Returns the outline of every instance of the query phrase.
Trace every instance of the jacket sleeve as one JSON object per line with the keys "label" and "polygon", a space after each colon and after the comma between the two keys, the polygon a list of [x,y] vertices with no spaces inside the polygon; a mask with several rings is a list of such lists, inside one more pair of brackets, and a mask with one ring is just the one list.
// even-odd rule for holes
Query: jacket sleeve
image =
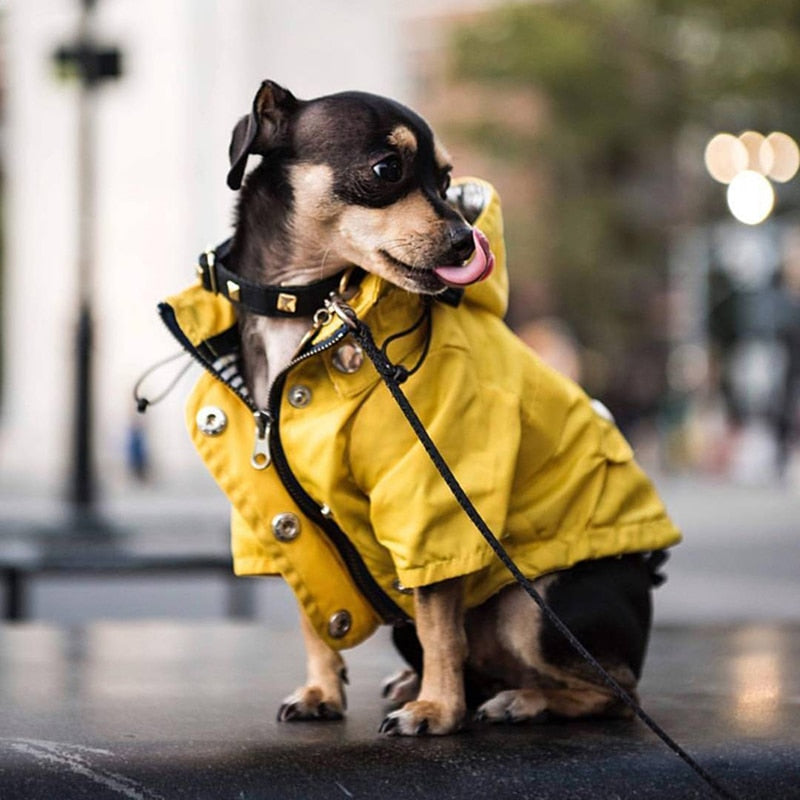
{"label": "jacket sleeve", "polygon": [[[377,385],[353,422],[350,457],[354,478],[369,499],[371,524],[378,541],[390,551],[401,583],[410,588],[476,572],[492,563],[493,553],[459,505],[385,387]],[[445,346],[431,351],[420,370],[402,387],[465,492],[498,538],[503,536],[520,437],[520,418],[517,398],[497,388],[479,384],[467,352],[459,347]]]}

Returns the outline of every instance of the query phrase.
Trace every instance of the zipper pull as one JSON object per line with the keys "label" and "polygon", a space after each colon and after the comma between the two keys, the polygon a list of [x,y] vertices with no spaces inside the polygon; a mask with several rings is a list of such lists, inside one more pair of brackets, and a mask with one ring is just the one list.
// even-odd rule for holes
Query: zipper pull
{"label": "zipper pull", "polygon": [[267,412],[257,411],[254,414],[256,425],[254,447],[251,457],[251,464],[254,469],[259,470],[267,469],[271,462],[271,456],[269,446],[269,437],[271,422],[271,417]]}

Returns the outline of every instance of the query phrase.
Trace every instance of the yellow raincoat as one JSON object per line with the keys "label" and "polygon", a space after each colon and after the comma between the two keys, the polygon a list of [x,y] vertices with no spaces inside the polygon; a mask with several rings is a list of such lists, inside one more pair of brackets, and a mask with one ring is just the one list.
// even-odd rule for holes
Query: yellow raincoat
{"label": "yellow raincoat", "polygon": [[[464,575],[466,607],[476,606],[513,580],[458,506],[367,358],[362,362],[336,318],[320,332],[321,352],[291,366],[277,385],[281,395],[273,410],[272,463],[261,471],[250,465],[256,428],[252,408],[210,371],[200,378],[188,402],[186,420],[194,445],[232,505],[232,548],[236,574],[280,574],[288,581],[319,634],[334,648],[351,647],[364,639],[395,610],[414,615],[410,588]],[[669,547],[681,539],[648,479],[634,461],[631,449],[614,425],[596,413],[582,389],[547,366],[503,324],[508,288],[499,199],[491,186],[480,182],[489,200],[475,223],[489,238],[497,263],[491,278],[467,288],[459,307],[434,302],[429,350],[421,366],[402,387],[471,500],[522,571],[531,578],[589,559]],[[162,315],[187,348],[219,354],[224,332],[235,327],[235,311],[227,300],[195,285],[162,305]],[[420,315],[422,299],[368,274],[350,303],[380,344],[391,335],[409,328]],[[388,345],[388,357],[411,368],[421,356],[425,325]],[[211,435],[202,431],[203,416],[218,423],[222,411],[226,425]]]}

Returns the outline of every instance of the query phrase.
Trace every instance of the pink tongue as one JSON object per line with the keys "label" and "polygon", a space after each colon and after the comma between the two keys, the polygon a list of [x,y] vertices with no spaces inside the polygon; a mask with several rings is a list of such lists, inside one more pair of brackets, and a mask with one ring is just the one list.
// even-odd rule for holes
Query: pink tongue
{"label": "pink tongue", "polygon": [[473,227],[473,237],[475,248],[473,256],[466,264],[458,266],[439,266],[434,268],[434,272],[442,282],[450,286],[460,287],[475,283],[488,277],[494,266],[494,257],[491,251],[488,240],[484,234],[477,229]]}

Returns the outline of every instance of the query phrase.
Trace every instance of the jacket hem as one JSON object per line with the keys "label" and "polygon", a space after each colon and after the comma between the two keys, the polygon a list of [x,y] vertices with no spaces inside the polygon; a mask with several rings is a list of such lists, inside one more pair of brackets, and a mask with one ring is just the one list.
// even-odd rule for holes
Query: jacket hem
{"label": "jacket hem", "polygon": [[[525,575],[532,580],[547,574],[569,568],[578,562],[672,547],[681,541],[681,532],[667,519],[646,521],[620,526],[591,528],[582,532],[579,538],[569,542],[559,537],[542,541],[539,546],[529,547],[518,553],[512,544],[507,547],[509,556]],[[414,588],[456,578],[468,577],[483,570],[492,569],[480,580],[481,588],[472,586],[470,607],[479,605],[506,585],[513,583],[513,578],[488,546],[484,551],[475,553],[471,557],[437,562],[415,568],[397,569],[398,578],[405,587]]]}
{"label": "jacket hem", "polygon": [[233,571],[236,576],[250,576],[254,575],[269,576],[280,576],[280,572],[275,566],[271,559],[267,558],[235,558],[233,562]]}
{"label": "jacket hem", "polygon": [[495,557],[493,553],[488,547],[474,553],[468,557],[430,563],[419,567],[401,568],[396,568],[398,578],[405,588],[414,588],[424,586],[454,578],[466,576],[484,569],[491,565]]}

